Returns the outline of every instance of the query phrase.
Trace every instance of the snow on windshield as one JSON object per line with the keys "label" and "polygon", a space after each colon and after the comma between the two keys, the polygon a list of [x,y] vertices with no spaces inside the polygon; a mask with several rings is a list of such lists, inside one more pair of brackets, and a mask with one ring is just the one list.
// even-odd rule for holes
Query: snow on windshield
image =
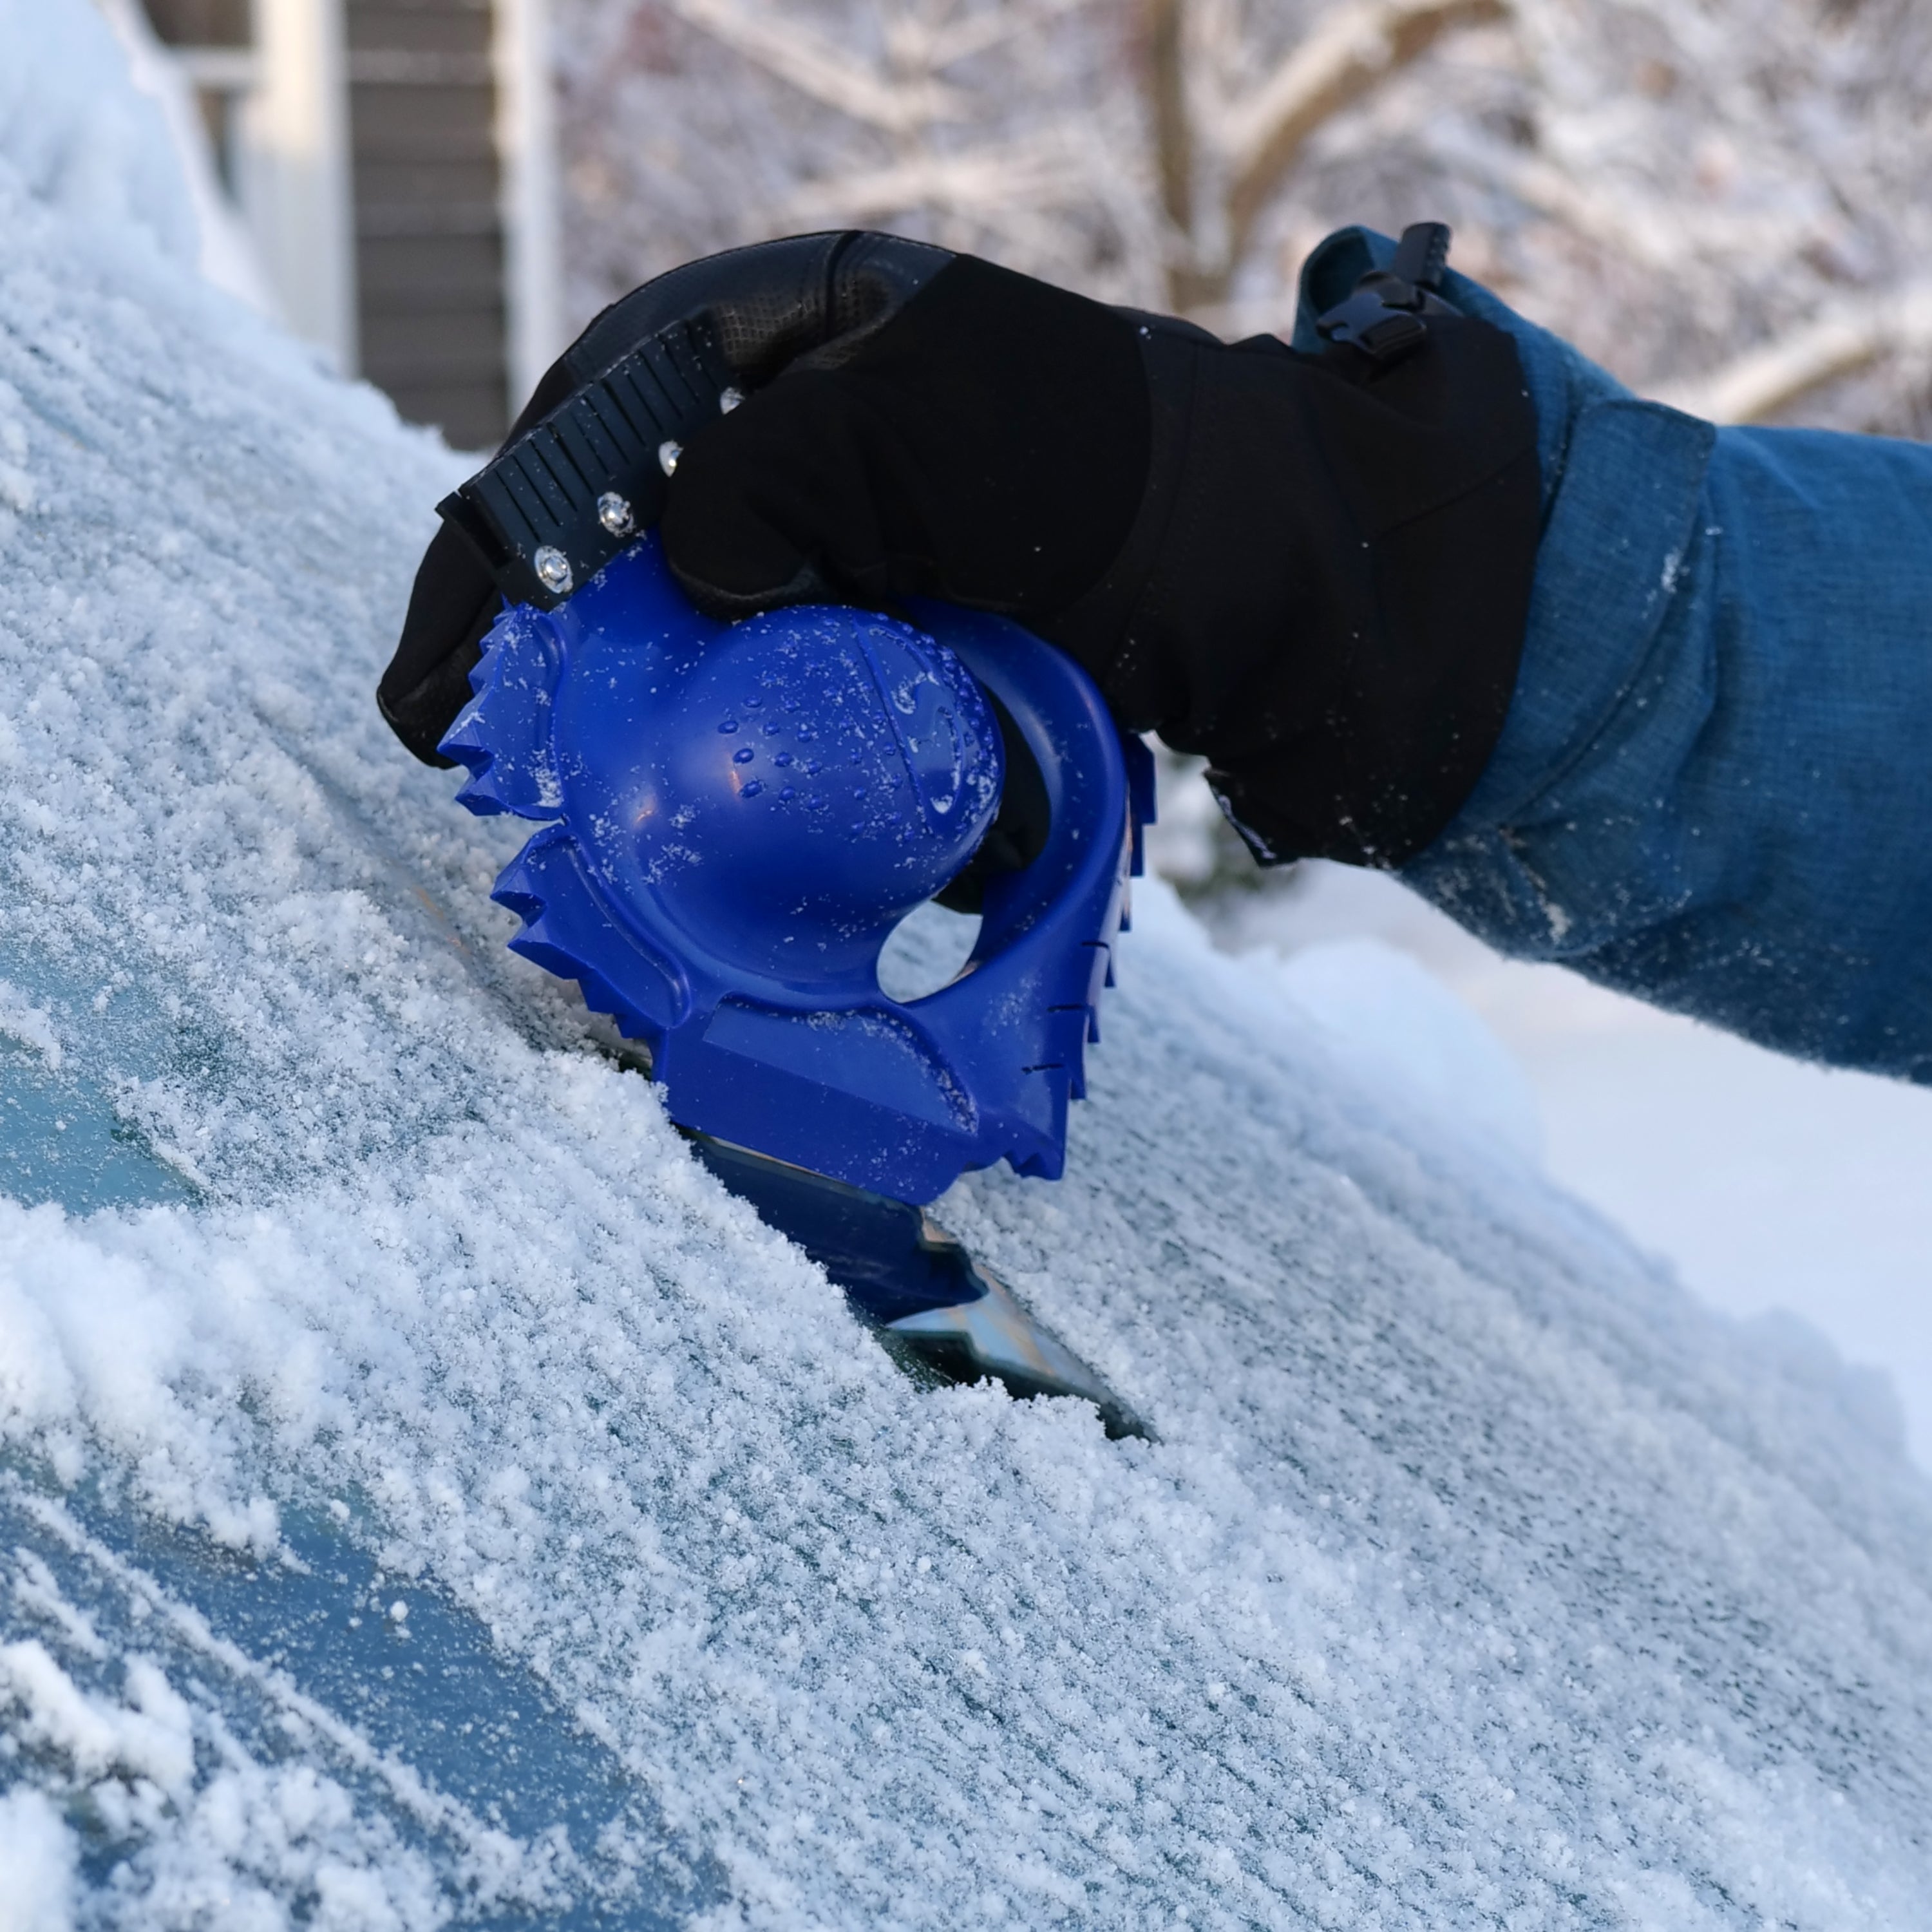
{"label": "snow on windshield", "polygon": [[200,282],[104,33],[80,0],[0,6],[0,1924],[426,1927],[442,1923],[1849,1926],[1914,1922],[1932,1880],[1932,1510],[1883,1398],[1798,1329],[1745,1330],[1707,1315],[1445,1094],[1353,1067],[1274,979],[1216,955],[1165,893],[1144,892],[1060,1184],[973,1177],[941,1214],[1156,1428],[1156,1443],[1108,1442],[1088,1408],[914,1388],[815,1270],[688,1160],[645,1082],[598,1052],[566,993],[502,951],[514,922],[486,897],[516,832],[468,816],[390,740],[370,700],[432,512],[463,464]]}

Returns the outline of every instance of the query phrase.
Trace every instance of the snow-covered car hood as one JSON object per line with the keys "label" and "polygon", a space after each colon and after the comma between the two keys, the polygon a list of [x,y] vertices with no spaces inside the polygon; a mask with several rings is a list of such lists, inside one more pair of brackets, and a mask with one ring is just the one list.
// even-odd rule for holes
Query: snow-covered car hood
{"label": "snow-covered car hood", "polygon": [[488,888],[516,836],[452,808],[452,780],[409,763],[370,701],[436,500],[462,464],[191,274],[178,234],[86,151],[81,103],[139,120],[84,7],[47,4],[66,64],[0,101],[0,1858],[26,1924],[428,1926],[454,1920],[633,1924],[1904,1925],[1932,1900],[1932,1508],[1878,1395],[1798,1331],[1744,1330],[1707,1314],[1498,1140],[1351,1066],[1265,975],[1218,956],[1164,893],[1144,893],[1060,1184],[977,1175],[946,1198],[943,1216],[1155,1426],[1157,1442],[1108,1442],[1086,1406],[914,1388],[814,1269],[692,1163],[644,1082],[604,1054],[566,992],[508,956]]}

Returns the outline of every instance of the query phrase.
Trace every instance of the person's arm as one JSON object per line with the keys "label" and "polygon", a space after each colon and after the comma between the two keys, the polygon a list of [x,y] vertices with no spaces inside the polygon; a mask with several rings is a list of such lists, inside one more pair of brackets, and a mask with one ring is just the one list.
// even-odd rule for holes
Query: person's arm
{"label": "person's arm", "polygon": [[[1932,856],[1922,825],[1932,767],[1932,450],[1862,437],[1718,430],[1632,396],[1564,345],[1452,272],[1408,355],[1375,356],[1315,328],[1396,245],[1351,230],[1310,259],[1296,340],[1224,345],[1184,323],[1116,311],[978,261],[884,236],[796,237],[686,265],[607,310],[552,374],[561,394],[677,318],[709,314],[747,400],[691,437],[668,487],[662,538],[671,567],[700,604],[728,615],[814,597],[885,603],[923,593],[1012,614],[1087,665],[1124,724],[1206,755],[1216,791],[1264,861],[1316,855],[1391,868],[1505,952],[1549,959],[1790,1052],[1932,1080]],[[429,757],[462,700],[494,600],[482,566],[446,529],[427,556],[382,706],[405,742]]]}
{"label": "person's arm", "polygon": [[[1932,1082],[1932,447],[1882,439],[1796,430],[1722,429],[1630,395],[1556,338],[1524,322],[1476,285],[1452,274],[1444,293],[1515,336],[1537,409],[1544,511],[1525,646],[1508,722],[1478,783],[1447,830],[1401,869],[1406,880],[1504,952],[1561,962],[1597,980],[1797,1055]],[[1390,244],[1351,230],[1317,251],[1304,278],[1304,326]]]}

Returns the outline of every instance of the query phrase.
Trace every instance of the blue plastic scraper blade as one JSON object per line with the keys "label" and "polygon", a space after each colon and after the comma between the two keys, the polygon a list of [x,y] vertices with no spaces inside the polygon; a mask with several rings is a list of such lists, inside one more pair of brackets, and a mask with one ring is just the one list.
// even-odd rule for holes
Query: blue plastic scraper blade
{"label": "blue plastic scraper blade", "polygon": [[1094,1403],[1109,1438],[1148,1437],[1150,1432],[1088,1366],[1050,1335],[1018,1304],[1003,1284],[923,1210],[700,1135],[689,1136],[698,1156],[716,1177],[816,1262],[876,1326],[896,1358],[939,1382],[969,1383],[990,1376],[1017,1397],[1070,1394]]}
{"label": "blue plastic scraper blade", "polygon": [[[997,1376],[1018,1393],[1076,1392],[1117,1412],[1094,1376],[1028,1324],[1012,1299],[939,1236],[919,1211],[965,1172],[1006,1161],[1020,1173],[1054,1179],[1064,1168],[1068,1103],[1084,1092],[1083,1059],[1121,923],[1136,844],[1131,761],[1096,688],[1073,662],[1004,620],[922,604],[923,628],[844,606],[795,607],[727,626],[694,610],[646,537],[552,610],[513,607],[494,626],[472,681],[476,694],[442,742],[470,775],[461,802],[537,821],[540,828],[499,878],[494,896],[524,921],[512,947],[581,987],[587,1003],[642,1048],[669,1113],[730,1184],[824,1262],[870,1318],[932,1357]],[[1036,768],[1046,798],[1042,844],[1029,860],[984,879],[980,932],[964,968],[946,986],[904,1001],[881,988],[880,952],[900,922],[958,879],[999,814],[1009,755]]]}

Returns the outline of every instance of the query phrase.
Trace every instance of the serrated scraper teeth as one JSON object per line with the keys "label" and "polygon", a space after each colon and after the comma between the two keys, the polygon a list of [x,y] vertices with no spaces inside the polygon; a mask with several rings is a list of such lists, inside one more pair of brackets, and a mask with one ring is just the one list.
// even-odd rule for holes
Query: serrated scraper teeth
{"label": "serrated scraper teeth", "polygon": [[689,994],[674,973],[617,928],[586,877],[576,838],[565,825],[555,823],[538,832],[500,875],[490,896],[524,922],[510,948],[560,977],[577,981],[591,1011],[610,1015],[626,1039],[643,1042],[655,1057],[667,1029],[685,1017]]}
{"label": "serrated scraper teeth", "polygon": [[473,694],[438,748],[467,770],[470,779],[458,794],[458,802],[482,816],[506,812],[532,818],[553,818],[561,814],[561,790],[551,746],[550,729],[560,661],[554,638],[541,614],[520,608],[506,613],[486,638],[483,656],[470,675]]}
{"label": "serrated scraper teeth", "polygon": [[541,880],[532,862],[533,850],[568,840],[569,835],[556,828],[532,838],[499,875],[490,894],[492,899],[517,914],[524,922],[526,933],[534,929],[541,923],[546,901]]}
{"label": "serrated scraper teeth", "polygon": [[443,755],[454,759],[469,772],[468,780],[457,794],[457,802],[478,815],[491,815],[508,810],[490,775],[496,757],[488,725],[479,715],[478,700],[472,699],[442,740],[438,748]]}

